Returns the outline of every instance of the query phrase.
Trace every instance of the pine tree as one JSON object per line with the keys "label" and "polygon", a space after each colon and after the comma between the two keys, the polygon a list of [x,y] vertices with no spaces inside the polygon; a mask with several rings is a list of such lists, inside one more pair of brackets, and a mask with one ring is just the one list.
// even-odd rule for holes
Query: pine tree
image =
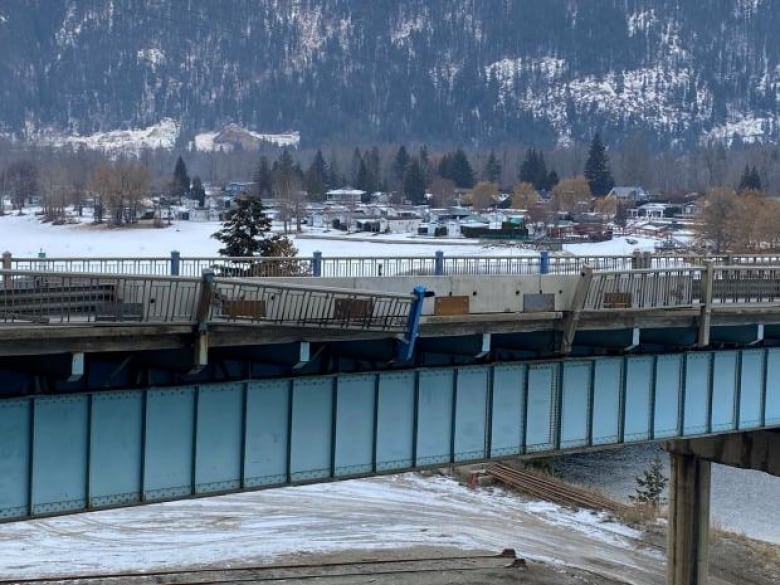
{"label": "pine tree", "polygon": [[413,204],[420,205],[425,203],[425,193],[426,187],[425,180],[420,163],[417,159],[413,159],[408,165],[404,180],[404,194]]}
{"label": "pine tree", "polygon": [[311,200],[318,201],[322,201],[325,195],[327,176],[327,165],[321,151],[317,150],[314,158],[309,168],[306,173],[304,182],[306,190]]}
{"label": "pine tree", "polygon": [[548,173],[543,153],[534,149],[529,149],[521,165],[519,175],[520,181],[532,184],[537,191],[548,191],[554,187],[558,182],[558,178],[554,171]]}
{"label": "pine tree", "polygon": [[630,500],[638,503],[650,505],[655,510],[660,505],[662,495],[668,483],[668,479],[663,473],[663,465],[660,457],[656,455],[649,468],[642,473],[642,475],[636,477],[637,486],[635,490],[635,495],[628,496]]}
{"label": "pine tree", "polygon": [[258,197],[243,195],[235,198],[234,202],[236,207],[228,211],[221,229],[211,235],[224,245],[217,252],[222,256],[235,257],[268,256],[269,240],[267,236],[271,229],[271,222],[265,212],[263,205]]}
{"label": "pine tree", "polygon": [[452,156],[449,162],[449,170],[450,176],[446,177],[454,181],[457,187],[462,188],[469,189],[473,187],[475,183],[473,171],[465,152],[459,147]]}
{"label": "pine tree", "polygon": [[273,183],[272,180],[272,174],[268,159],[264,154],[260,158],[256,169],[253,178],[255,185],[255,195],[259,198],[268,197],[271,195]]}
{"label": "pine tree", "polygon": [[500,182],[501,170],[501,164],[497,159],[493,150],[491,150],[482,172],[482,180],[485,181],[498,184]]}
{"label": "pine tree", "polygon": [[199,176],[195,176],[192,180],[192,186],[190,192],[191,198],[197,200],[200,208],[205,207],[205,201],[206,193],[201,180]]}
{"label": "pine tree", "polygon": [[601,140],[600,134],[596,133],[590,146],[588,158],[585,165],[584,174],[588,181],[591,192],[594,196],[598,197],[607,195],[614,186],[614,181],[609,167],[609,163],[605,148]]}
{"label": "pine tree", "polygon": [[190,190],[190,179],[188,175],[186,165],[180,155],[176,162],[173,175],[173,179],[171,185],[171,193],[172,197],[181,200],[181,198],[187,196]]}
{"label": "pine tree", "polygon": [[393,178],[396,186],[401,186],[403,183],[410,160],[406,147],[402,144],[397,152],[397,153],[393,162],[392,168]]}
{"label": "pine tree", "polygon": [[746,163],[740,182],[738,189],[740,193],[753,190],[760,191],[762,187],[761,179],[756,167],[754,165],[751,169]]}

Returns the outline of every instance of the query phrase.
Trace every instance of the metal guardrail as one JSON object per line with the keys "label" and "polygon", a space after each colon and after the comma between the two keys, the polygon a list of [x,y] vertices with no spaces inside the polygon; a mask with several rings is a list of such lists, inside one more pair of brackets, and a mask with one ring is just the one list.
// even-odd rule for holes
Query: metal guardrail
{"label": "metal guardrail", "polygon": [[164,276],[171,275],[171,262],[170,258],[149,257],[147,258],[22,258],[12,258],[9,268],[13,270],[26,270],[42,272],[93,273],[133,275],[155,275]]}
{"label": "metal guardrail", "polygon": [[603,272],[594,272],[584,307],[589,310],[639,308],[670,308],[691,306],[700,299],[695,292],[694,282],[701,279],[702,268],[682,268]]}
{"label": "metal guardrail", "polygon": [[201,284],[200,279],[188,279],[165,276],[148,276],[47,272],[24,270],[8,271],[4,270],[0,272],[0,323],[11,324],[37,323],[44,324],[79,324],[104,322],[179,323],[195,323],[195,308]]}
{"label": "metal guardrail", "polygon": [[447,256],[441,251],[432,256],[376,257],[325,257],[316,251],[312,257],[279,258],[261,257],[203,257],[183,258],[175,251],[167,258],[14,258],[10,254],[3,257],[4,269],[146,275],[166,275],[200,277],[204,270],[210,269],[221,277],[269,277],[286,276],[357,277],[388,277],[410,275],[518,275],[541,274],[578,274],[586,264],[596,270],[662,269],[701,266],[707,259],[716,266],[731,265],[780,265],[780,255],[724,255],[710,256],[686,254],[674,255],[654,255],[649,253],[637,253],[630,255],[603,255],[557,256],[545,251],[533,256]]}
{"label": "metal guardrail", "polygon": [[179,260],[178,273],[183,276],[200,277],[205,270],[213,270],[219,277],[276,277],[299,276],[312,276],[312,258],[296,257],[292,258],[286,257],[221,257],[215,258],[204,257],[200,258],[183,258]]}
{"label": "metal guardrail", "polygon": [[[204,278],[73,273],[24,270],[0,270],[0,325],[51,324],[83,325],[100,323],[197,324],[205,317],[205,322],[271,323],[289,326],[391,331],[403,331],[407,326],[414,295],[311,286],[312,280],[303,285],[277,283],[261,280],[217,278],[210,282]],[[207,312],[202,317],[199,313],[202,292],[206,293]]]}
{"label": "metal guardrail", "polygon": [[406,328],[413,299],[411,294],[376,293],[367,291],[309,286],[305,287],[267,282],[217,278],[214,282],[214,292],[209,321],[221,322],[271,323],[304,327],[401,331]]}
{"label": "metal guardrail", "polygon": [[[693,267],[644,270],[594,272],[584,308],[593,310],[623,308],[673,308],[698,306],[705,302],[705,267]],[[780,303],[780,266],[754,264],[749,266],[712,266],[712,304],[749,304]]]}

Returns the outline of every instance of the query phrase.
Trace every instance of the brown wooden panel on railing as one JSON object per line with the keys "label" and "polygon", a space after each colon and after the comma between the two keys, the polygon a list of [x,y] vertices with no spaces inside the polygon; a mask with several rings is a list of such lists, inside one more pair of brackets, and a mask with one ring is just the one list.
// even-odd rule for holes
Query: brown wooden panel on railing
{"label": "brown wooden panel on railing", "polygon": [[470,296],[444,296],[442,297],[436,297],[434,303],[434,315],[439,316],[443,316],[462,315],[469,314],[470,310]]}
{"label": "brown wooden panel on railing", "polygon": [[222,312],[224,316],[231,318],[249,318],[254,319],[266,317],[266,304],[264,300],[232,300],[224,299],[222,302]]}
{"label": "brown wooden panel on railing", "polygon": [[334,319],[337,321],[353,321],[370,320],[373,313],[374,301],[369,299],[336,298],[334,305]]}
{"label": "brown wooden panel on railing", "polygon": [[605,292],[603,300],[603,308],[607,309],[630,308],[632,301],[632,297],[631,293],[623,292]]}

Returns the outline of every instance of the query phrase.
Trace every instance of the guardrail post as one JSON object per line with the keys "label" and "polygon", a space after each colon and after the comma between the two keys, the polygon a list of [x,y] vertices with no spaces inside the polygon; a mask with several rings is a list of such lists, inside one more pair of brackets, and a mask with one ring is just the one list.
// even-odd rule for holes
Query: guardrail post
{"label": "guardrail post", "polygon": [[577,326],[582,310],[584,309],[593,276],[593,271],[591,267],[586,264],[580,273],[580,277],[577,283],[570,308],[563,321],[563,330],[560,349],[561,354],[568,354],[571,350]]}
{"label": "guardrail post", "polygon": [[199,370],[208,364],[208,323],[211,307],[211,303],[214,296],[215,288],[215,272],[211,269],[205,269],[202,275],[200,293],[198,300],[198,304],[196,308],[197,336],[195,345],[194,370]]}
{"label": "guardrail post", "polygon": [[445,271],[444,270],[444,253],[442,250],[438,250],[435,252],[434,267],[434,276],[443,276]]}
{"label": "guardrail post", "polygon": [[180,264],[181,256],[179,250],[172,250],[170,256],[170,274],[173,276],[180,276]]}
{"label": "guardrail post", "polygon": [[401,339],[398,348],[398,360],[402,362],[408,362],[413,356],[416,339],[419,334],[419,325],[421,319],[424,299],[428,296],[432,296],[433,292],[427,292],[424,286],[416,286],[412,293],[414,298],[411,304],[406,333],[403,339]]}
{"label": "guardrail post", "polygon": [[322,277],[322,251],[314,251],[312,259],[312,275],[315,277]]}
{"label": "guardrail post", "polygon": [[641,269],[642,257],[640,250],[635,250],[632,252],[631,263],[631,269],[636,270]]}
{"label": "guardrail post", "polygon": [[550,259],[549,250],[544,249],[540,251],[540,274],[544,275],[549,273],[550,263]]}
{"label": "guardrail post", "polygon": [[[8,251],[2,253],[2,269],[10,271],[12,268],[12,254]],[[4,278],[4,285],[5,289],[12,289],[13,280],[9,277]]]}
{"label": "guardrail post", "polygon": [[699,321],[698,342],[698,347],[707,347],[710,343],[710,330],[712,306],[714,275],[713,261],[709,259],[704,261],[704,269],[702,275],[702,287],[700,317]]}

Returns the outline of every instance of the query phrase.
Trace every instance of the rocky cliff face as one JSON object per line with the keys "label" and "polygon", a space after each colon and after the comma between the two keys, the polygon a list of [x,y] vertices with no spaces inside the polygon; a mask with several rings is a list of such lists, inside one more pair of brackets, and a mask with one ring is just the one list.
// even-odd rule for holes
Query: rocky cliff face
{"label": "rocky cliff face", "polygon": [[611,143],[640,132],[663,145],[687,146],[706,140],[764,140],[778,138],[778,91],[780,77],[780,3],[770,0],[709,0],[705,3],[674,0],[315,0],[58,0],[3,0],[0,9],[0,132],[30,139],[57,134],[80,134],[151,126],[166,118],[176,121],[179,145],[231,122],[264,133],[300,131],[303,143],[413,141],[485,145],[506,142],[545,146],[588,138],[597,127]]}

